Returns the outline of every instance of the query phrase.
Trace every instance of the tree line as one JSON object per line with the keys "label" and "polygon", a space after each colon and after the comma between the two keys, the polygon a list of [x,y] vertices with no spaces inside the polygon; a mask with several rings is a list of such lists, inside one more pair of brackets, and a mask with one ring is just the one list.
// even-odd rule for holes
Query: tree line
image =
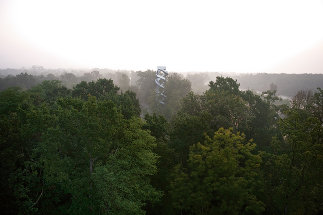
{"label": "tree line", "polygon": [[[139,87],[137,80],[139,79],[139,75],[142,71],[113,70],[105,69],[81,70],[53,69],[47,69],[35,66],[29,69],[0,69],[0,90],[3,90],[13,86],[18,86],[24,89],[27,89],[40,83],[45,80],[60,80],[64,86],[71,88],[82,81],[92,81],[101,78],[111,79],[124,91],[133,88]],[[213,80],[218,76],[230,77],[238,81],[242,90],[251,90],[260,93],[269,89],[275,89],[277,94],[277,95],[291,98],[296,95],[297,92],[303,90],[303,91],[316,90],[316,88],[323,88],[323,74],[269,74],[265,73],[251,74],[241,74],[213,72],[198,72],[194,73],[182,73],[183,77],[191,82],[191,88],[194,93],[201,94],[205,92],[208,88],[208,83]]]}
{"label": "tree line", "polygon": [[319,214],[323,212],[323,101],[323,90],[319,88],[314,91],[299,91],[289,105],[277,105],[276,89],[266,91],[259,95],[249,90],[242,91],[237,81],[228,77],[216,77],[201,94],[192,92],[190,81],[177,74],[170,74],[166,86],[167,101],[165,105],[159,105],[154,90],[154,71],[137,72],[136,86],[129,85],[122,90],[110,79],[103,78],[81,82],[69,87],[59,80],[46,80],[24,88],[13,87],[0,91],[0,152],[1,209],[3,214]]}

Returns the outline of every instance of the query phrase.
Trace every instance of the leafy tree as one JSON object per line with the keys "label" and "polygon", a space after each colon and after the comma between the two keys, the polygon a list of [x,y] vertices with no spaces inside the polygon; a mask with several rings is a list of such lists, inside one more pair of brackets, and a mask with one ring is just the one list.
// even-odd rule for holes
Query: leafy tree
{"label": "leafy tree", "polygon": [[25,72],[20,72],[22,73],[18,74],[15,76],[10,75],[2,79],[0,79],[0,90],[4,90],[10,87],[19,87],[23,89],[29,89],[34,86],[40,83],[41,81],[36,77]]}
{"label": "leafy tree", "polygon": [[67,97],[71,96],[71,90],[66,88],[67,87],[63,86],[61,82],[57,80],[53,80],[49,81],[45,80],[40,84],[32,88],[29,92],[30,92],[32,97],[35,104],[40,104],[44,102],[46,103],[50,103],[54,102],[57,98],[63,97]]}
{"label": "leafy tree", "polygon": [[[0,160],[1,162],[0,167],[1,171],[0,175],[1,187],[1,195],[0,193],[2,213],[7,214],[17,214],[20,206],[20,200],[22,199],[26,200],[26,198],[23,194],[27,192],[24,188],[17,186],[17,178],[20,178],[24,172],[25,163],[30,161],[34,145],[41,140],[41,134],[51,121],[50,118],[46,113],[47,108],[44,104],[41,109],[34,105],[34,102],[28,92],[25,92],[18,89],[9,89],[0,93],[0,152]],[[29,202],[33,202],[32,196]],[[36,193],[36,188],[32,192]]]}
{"label": "leafy tree", "polygon": [[167,121],[163,116],[155,114],[152,115],[146,114],[144,118],[146,123],[144,127],[146,129],[150,131],[152,136],[153,136],[158,140],[166,141],[168,137],[168,126],[169,126]]}
{"label": "leafy tree", "polygon": [[172,213],[171,200],[169,194],[170,186],[169,188],[170,178],[170,171],[175,165],[174,153],[173,149],[169,145],[169,124],[163,116],[154,114],[152,115],[147,114],[145,117],[145,122],[144,128],[150,131],[151,135],[155,137],[157,145],[154,151],[159,157],[157,163],[157,173],[151,177],[152,181],[151,182],[154,187],[163,192],[163,195],[160,202],[148,205],[147,210],[147,214],[168,214]]}
{"label": "leafy tree", "polygon": [[[146,201],[158,200],[160,194],[150,185],[149,177],[155,173],[157,156],[152,151],[155,146],[154,139],[147,132],[143,130],[141,120],[137,118],[125,120],[113,102],[105,100],[101,102],[93,97],[89,97],[88,101],[69,98],[62,98],[57,101],[57,105],[53,106],[51,115],[55,116],[52,125],[47,128],[42,136],[41,141],[34,149],[32,163],[26,163],[26,171],[22,172],[17,180],[22,179],[17,187],[20,196],[25,196],[21,203],[21,212],[29,213],[68,214],[144,214],[143,207]],[[28,192],[29,188],[37,191],[36,186],[41,194],[38,201],[32,202],[32,193]]]}
{"label": "leafy tree", "polygon": [[125,118],[129,119],[134,116],[139,117],[141,112],[140,105],[135,93],[131,91],[126,91],[125,93],[121,93],[117,98],[115,102],[120,108],[122,113],[123,114]]}
{"label": "leafy tree", "polygon": [[99,79],[98,81],[87,82],[83,81],[75,86],[72,93],[73,97],[78,97],[87,100],[88,96],[94,96],[98,99],[101,99],[110,98],[116,95],[119,89],[118,87],[114,85],[112,80],[103,79]]}
{"label": "leafy tree", "polygon": [[89,96],[94,96],[100,100],[108,100],[112,101],[119,106],[121,110],[123,115],[129,120],[132,116],[139,116],[141,112],[139,102],[136,97],[135,93],[130,91],[126,91],[125,93],[118,94],[119,88],[113,84],[113,82],[110,78],[109,80],[105,79],[100,79],[95,82],[93,81],[88,83],[86,82],[82,82],[74,87],[72,93],[73,97],[82,98],[83,100],[87,100]]}
{"label": "leafy tree", "polygon": [[[103,79],[97,70],[79,77],[67,72],[60,76],[50,75],[45,76],[29,75],[19,70],[11,70],[19,75],[0,78],[0,108],[0,205],[2,214],[146,214],[203,214],[322,214],[323,173],[323,90],[319,88],[315,91],[299,91],[289,105],[280,106],[274,85],[260,96],[251,91],[239,91],[240,85],[232,78],[217,77],[215,82],[210,82],[208,91],[204,85],[205,76],[200,78],[204,90],[198,95],[191,92],[190,82],[177,73],[168,75],[166,87],[167,103],[161,107],[156,99],[155,73],[151,71],[141,72],[119,72],[104,74],[111,80]],[[283,92],[286,86],[274,75],[262,74],[248,78],[273,78],[265,86],[269,83],[277,83]],[[289,77],[296,81],[295,76],[279,75],[283,78]],[[193,88],[197,89],[198,85],[195,80]],[[121,91],[111,79],[120,85]],[[91,81],[78,83],[81,79]],[[15,85],[22,88],[8,88]]]}
{"label": "leafy tree", "polygon": [[205,131],[208,135],[212,135],[212,132],[222,127],[227,128],[233,127],[234,131],[239,131],[245,133],[248,139],[254,138],[259,144],[258,149],[268,148],[272,137],[277,132],[275,126],[278,115],[276,113],[277,111],[272,103],[261,98],[250,91],[239,91],[239,85],[233,79],[229,78],[218,77],[216,82],[210,82],[210,89],[206,91],[203,95],[195,95],[192,93],[188,94],[182,101],[182,105],[180,110],[176,117],[172,122],[171,143],[178,155],[180,162],[185,162],[187,159],[189,147],[197,142],[201,142],[203,138],[203,134]]}
{"label": "leafy tree", "polygon": [[280,108],[279,108],[274,105],[272,100],[268,100],[264,99],[260,96],[255,94],[248,90],[249,91],[242,92],[242,98],[246,101],[249,108],[249,113],[250,115],[248,125],[244,131],[248,139],[249,138],[253,138],[257,144],[257,148],[260,150],[269,150],[271,141],[273,136],[279,135],[279,130],[277,127],[277,122],[279,117],[278,113]]}
{"label": "leafy tree", "polygon": [[200,115],[194,116],[184,113],[179,113],[175,120],[172,123],[172,127],[170,135],[170,146],[174,149],[177,162],[181,163],[185,163],[188,157],[189,147],[194,144],[203,140],[203,132],[209,131],[209,127],[208,123],[210,115],[206,112],[202,112]]}
{"label": "leafy tree", "polygon": [[239,94],[239,86],[240,86],[236,81],[231,78],[225,78],[221,76],[220,78],[219,75],[216,79],[216,82],[210,81],[209,85],[210,89],[210,90],[215,91],[225,91],[232,94]]}
{"label": "leafy tree", "polygon": [[303,109],[309,107],[310,103],[312,102],[311,100],[313,99],[313,95],[312,91],[304,92],[306,91],[299,91],[294,97],[292,101],[292,106],[295,108],[299,109]]}
{"label": "leafy tree", "polygon": [[208,111],[211,115],[210,123],[212,127],[217,129],[221,127],[226,127],[224,128],[233,127],[237,131],[246,131],[248,128],[248,123],[252,117],[250,113],[250,108],[247,103],[240,95],[233,93],[233,91],[227,91],[225,89],[217,88],[214,91],[210,82],[210,90],[204,94],[205,98],[205,105]]}
{"label": "leafy tree", "polygon": [[179,156],[179,160],[184,163],[187,159],[189,147],[194,144],[203,140],[203,132],[210,134],[221,127],[227,128],[232,127],[237,131],[248,131],[248,124],[252,116],[250,113],[250,108],[241,95],[241,93],[238,89],[239,85],[233,80],[230,78],[217,77],[217,82],[210,82],[210,89],[206,91],[203,95],[195,95],[192,93],[189,94],[183,99],[181,108],[175,119],[172,122],[171,144]]}
{"label": "leafy tree", "polygon": [[261,186],[261,179],[259,175],[259,170],[261,157],[253,152],[256,146],[252,141],[246,141],[244,135],[239,133],[234,134],[232,129],[225,129],[221,128],[211,137],[206,135],[203,143],[198,143],[190,147],[190,150],[187,167],[177,166],[174,179],[172,183],[172,198],[174,207],[183,213],[190,214],[248,214],[261,213],[264,209],[264,204],[257,199],[257,191]]}
{"label": "leafy tree", "polygon": [[110,156],[106,164],[96,168],[93,179],[94,183],[96,183],[96,196],[101,200],[100,205],[106,205],[108,214],[145,214],[143,207],[145,206],[145,202],[156,202],[162,194],[150,185],[150,177],[157,172],[156,164],[157,156],[152,151],[155,146],[153,143],[153,138],[145,131],[141,129],[142,125],[140,121],[132,119],[124,132],[124,139],[121,147],[114,154]]}
{"label": "leafy tree", "polygon": [[157,172],[156,166],[157,156],[153,151],[156,145],[153,137],[146,131],[142,129],[143,124],[139,118],[140,110],[138,101],[134,92],[117,93],[118,89],[111,80],[100,80],[96,82],[83,83],[72,91],[62,86],[59,81],[46,81],[26,92],[15,89],[4,91],[0,94],[0,124],[1,134],[0,138],[1,154],[1,188],[6,191],[1,193],[2,206],[4,214],[97,214],[143,214],[145,203],[158,200],[161,194],[150,185],[150,177]]}
{"label": "leafy tree", "polygon": [[24,152],[29,149],[29,148],[24,145],[24,142],[21,136],[21,127],[22,121],[20,117],[22,112],[17,113],[20,108],[25,104],[28,103],[28,98],[26,94],[18,89],[11,88],[7,90],[0,93],[0,152],[1,150],[0,159],[0,190],[1,188],[0,197],[0,202],[3,214],[13,214],[17,213],[15,199],[13,192],[9,179],[18,166],[23,162],[24,158]]}
{"label": "leafy tree", "polygon": [[[323,129],[320,117],[322,113],[322,104],[323,92],[320,90],[307,100],[312,102],[305,102],[299,95],[294,99],[293,106],[284,112],[284,118],[280,119],[279,127],[281,130],[283,138],[277,138],[272,142],[273,153],[264,153],[264,172],[266,180],[266,189],[267,197],[266,201],[268,213],[300,214],[313,214],[323,212],[322,204],[323,200],[320,194],[323,192],[322,176],[323,168],[322,161],[323,147]],[[319,110],[317,112],[312,110]]]}

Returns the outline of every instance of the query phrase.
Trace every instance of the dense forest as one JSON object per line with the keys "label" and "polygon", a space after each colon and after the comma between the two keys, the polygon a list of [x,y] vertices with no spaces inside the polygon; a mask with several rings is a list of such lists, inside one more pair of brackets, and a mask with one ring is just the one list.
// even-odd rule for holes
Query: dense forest
{"label": "dense forest", "polygon": [[[0,80],[0,177],[1,185],[0,200],[1,214],[218,214],[323,214],[323,208],[323,86],[322,75],[275,75],[265,74],[226,77],[208,73],[182,75],[172,72],[167,79],[165,88],[166,98],[164,106],[157,102],[155,91],[155,71],[102,73],[98,71],[90,71],[82,75],[64,72],[60,74],[30,74],[20,71],[15,75],[3,75]],[[293,98],[283,105],[276,92]]]}

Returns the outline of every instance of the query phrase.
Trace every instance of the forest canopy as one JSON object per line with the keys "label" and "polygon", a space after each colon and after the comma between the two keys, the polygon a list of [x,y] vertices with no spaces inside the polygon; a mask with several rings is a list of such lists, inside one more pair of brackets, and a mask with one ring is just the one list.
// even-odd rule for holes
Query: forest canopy
{"label": "forest canopy", "polygon": [[[246,75],[236,79],[206,73],[200,76],[191,74],[187,75],[172,73],[168,76],[165,87],[166,99],[163,106],[156,99],[155,71],[119,72],[102,74],[96,70],[79,76],[72,73],[33,75],[24,72],[16,75],[3,76],[0,80],[0,163],[1,167],[0,178],[1,183],[0,201],[2,214],[319,214],[323,213],[323,104],[322,75],[284,75],[278,80],[275,75],[265,74],[250,76]],[[257,89],[261,93],[245,89],[244,77],[256,80],[254,86],[264,78],[272,77]],[[309,77],[301,82],[295,81],[291,87],[284,84],[284,79]],[[283,101],[278,96],[279,90],[287,96],[292,99]],[[311,78],[312,85],[307,84]]]}

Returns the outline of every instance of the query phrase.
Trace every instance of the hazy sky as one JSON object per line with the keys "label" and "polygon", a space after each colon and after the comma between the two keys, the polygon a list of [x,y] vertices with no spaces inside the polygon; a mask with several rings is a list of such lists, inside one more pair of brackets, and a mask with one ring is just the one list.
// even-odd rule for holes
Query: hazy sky
{"label": "hazy sky", "polygon": [[17,67],[36,65],[53,68],[59,67],[128,69],[133,70],[155,69],[159,65],[165,65],[169,71],[211,71],[234,72],[263,72],[293,58],[306,50],[314,47],[323,41],[323,0],[215,0],[163,0],[159,1],[149,0],[29,0],[0,0],[0,68]]}

